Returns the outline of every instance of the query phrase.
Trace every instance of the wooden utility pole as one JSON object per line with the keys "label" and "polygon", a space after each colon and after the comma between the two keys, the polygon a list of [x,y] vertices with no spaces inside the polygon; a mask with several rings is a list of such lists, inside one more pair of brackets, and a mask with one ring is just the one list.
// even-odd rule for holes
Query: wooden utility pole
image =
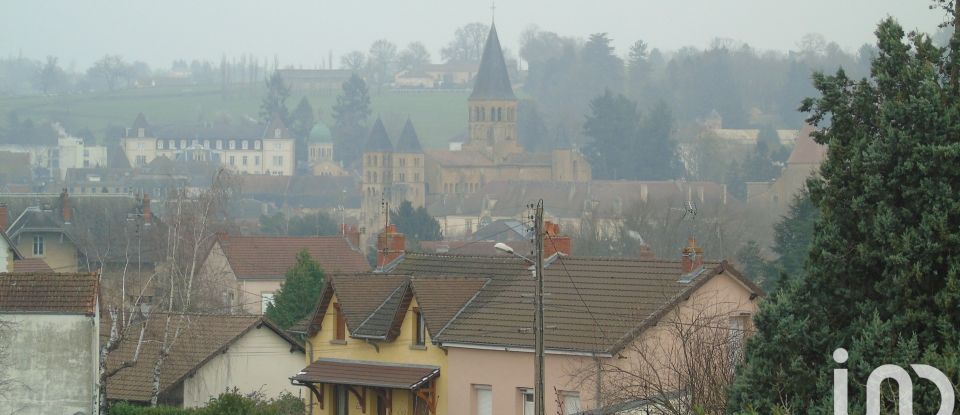
{"label": "wooden utility pole", "polygon": [[535,370],[534,415],[545,415],[544,354],[544,331],[543,282],[544,240],[543,199],[537,203],[535,210],[535,244],[536,248],[535,275],[536,288],[534,301],[535,311],[534,325],[535,339]]}

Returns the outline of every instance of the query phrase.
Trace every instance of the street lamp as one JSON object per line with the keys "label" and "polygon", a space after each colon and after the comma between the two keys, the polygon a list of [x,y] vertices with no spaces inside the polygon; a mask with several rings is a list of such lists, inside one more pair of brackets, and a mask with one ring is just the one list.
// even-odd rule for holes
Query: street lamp
{"label": "street lamp", "polygon": [[526,261],[531,264],[535,264],[536,262],[527,257],[516,253],[514,249],[508,245],[501,242],[499,242],[494,245],[495,249],[502,252],[518,257]]}

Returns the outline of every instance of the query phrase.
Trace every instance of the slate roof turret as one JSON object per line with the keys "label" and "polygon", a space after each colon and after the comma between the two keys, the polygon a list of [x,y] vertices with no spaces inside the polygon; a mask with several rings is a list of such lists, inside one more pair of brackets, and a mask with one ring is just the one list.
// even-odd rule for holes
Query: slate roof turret
{"label": "slate roof turret", "polygon": [[485,45],[479,69],[475,79],[474,88],[469,100],[515,100],[516,98],[512,89],[505,61],[497,33],[495,25],[491,25],[491,29]]}
{"label": "slate roof turret", "polygon": [[394,148],[389,138],[382,120],[379,117],[372,128],[365,145],[365,152],[393,152]]}

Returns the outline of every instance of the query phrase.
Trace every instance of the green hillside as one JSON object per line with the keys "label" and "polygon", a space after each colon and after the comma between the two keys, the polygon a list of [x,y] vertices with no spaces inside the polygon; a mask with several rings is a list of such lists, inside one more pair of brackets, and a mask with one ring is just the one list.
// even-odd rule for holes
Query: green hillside
{"label": "green hillside", "polygon": [[[93,93],[47,97],[39,96],[0,98],[0,126],[6,123],[6,113],[16,111],[21,119],[31,118],[36,122],[59,121],[71,131],[88,128],[102,141],[108,126],[129,126],[138,112],[143,112],[152,124],[170,124],[195,122],[199,120],[257,118],[260,100],[266,89],[261,84],[232,87],[225,95],[217,86],[177,87],[163,87],[121,90],[110,93]],[[386,91],[380,94],[372,93],[373,116],[381,115],[392,134],[398,134],[408,115],[415,124],[423,145],[430,148],[444,148],[449,138],[466,130],[466,109],[467,91]],[[306,95],[314,109],[321,111],[324,122],[332,125],[331,108],[336,99],[335,95],[314,93]],[[292,110],[304,94],[294,91],[286,104]]]}

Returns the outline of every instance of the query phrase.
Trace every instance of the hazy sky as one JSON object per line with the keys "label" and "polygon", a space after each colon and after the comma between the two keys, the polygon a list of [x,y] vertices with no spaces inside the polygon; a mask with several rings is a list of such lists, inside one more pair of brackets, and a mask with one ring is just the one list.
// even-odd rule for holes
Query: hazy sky
{"label": "hazy sky", "polygon": [[[372,41],[385,37],[402,47],[410,41],[423,41],[437,62],[440,48],[451,39],[455,28],[471,21],[490,22],[491,12],[489,0],[285,0],[259,1],[237,0],[172,0],[158,1],[124,0],[0,0],[0,56],[14,56],[20,53],[38,59],[50,54],[61,58],[61,65],[84,69],[97,58],[108,53],[122,55],[127,61],[144,60],[155,68],[167,68],[174,58],[219,60],[221,55],[236,56],[247,52],[272,61],[275,53],[282,65],[312,67],[324,61],[332,50],[336,66],[340,55],[351,50],[366,50]],[[516,51],[520,33],[531,24],[565,35],[585,38],[591,33],[608,32],[622,56],[633,41],[643,39],[654,47],[672,51],[683,46],[705,47],[715,37],[735,38],[761,49],[791,50],[805,33],[819,33],[852,51],[867,41],[873,43],[873,31],[877,22],[888,15],[896,17],[906,28],[934,31],[944,14],[928,9],[929,0],[619,0],[518,0],[497,2],[496,22],[504,47]]]}

